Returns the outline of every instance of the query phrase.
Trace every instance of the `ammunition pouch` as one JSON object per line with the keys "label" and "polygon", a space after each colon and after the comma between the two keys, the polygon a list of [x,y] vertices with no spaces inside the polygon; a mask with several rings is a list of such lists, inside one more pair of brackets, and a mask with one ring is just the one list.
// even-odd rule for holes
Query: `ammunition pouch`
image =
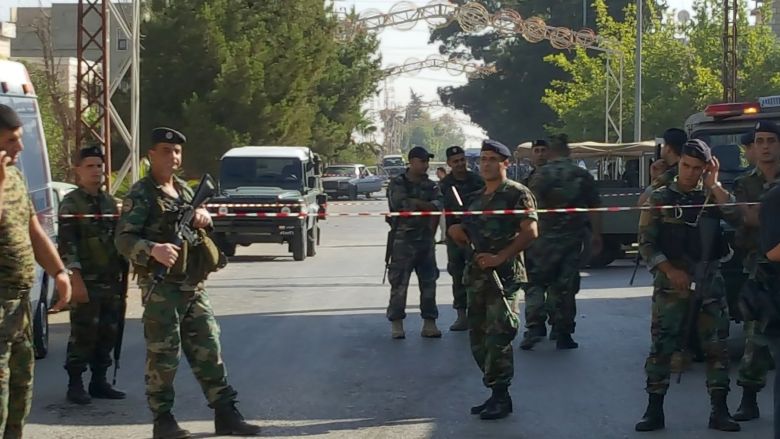
{"label": "ammunition pouch", "polygon": [[206,280],[208,275],[221,269],[227,265],[227,259],[210,236],[202,229],[198,229],[199,241],[198,245],[189,247],[186,241],[184,246],[188,248],[188,257],[186,267],[186,283],[194,285]]}

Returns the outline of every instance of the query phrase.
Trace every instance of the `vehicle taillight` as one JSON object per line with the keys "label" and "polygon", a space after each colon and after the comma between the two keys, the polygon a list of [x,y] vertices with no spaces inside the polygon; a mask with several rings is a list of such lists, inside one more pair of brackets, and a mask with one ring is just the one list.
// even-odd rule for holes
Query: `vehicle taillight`
{"label": "vehicle taillight", "polygon": [[746,114],[755,114],[760,112],[760,107],[758,103],[724,103],[720,104],[713,104],[706,107],[704,113],[710,117],[719,117],[734,116]]}
{"label": "vehicle taillight", "polygon": [[33,94],[34,90],[33,85],[30,83],[24,83],[22,86],[23,91],[25,95],[29,94]]}

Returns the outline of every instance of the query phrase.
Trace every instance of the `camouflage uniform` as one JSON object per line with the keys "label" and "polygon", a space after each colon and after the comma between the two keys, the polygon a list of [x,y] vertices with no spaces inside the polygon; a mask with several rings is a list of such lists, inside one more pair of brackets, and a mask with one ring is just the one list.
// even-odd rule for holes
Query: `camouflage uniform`
{"label": "camouflage uniform", "polygon": [[[768,345],[768,341],[757,327],[756,322],[745,322],[745,331],[746,337],[744,353],[740,363],[737,385],[759,392],[766,384],[766,375],[772,364],[772,357]],[[744,253],[743,268],[749,279],[755,280],[759,262],[766,259],[759,250],[759,228],[748,226],[742,222],[736,233],[736,243]],[[738,178],[735,182],[734,191],[737,202],[759,202],[764,194],[768,191],[773,179],[767,180],[759,169],[755,168],[749,173]]]}
{"label": "camouflage uniform", "polygon": [[30,218],[35,213],[21,172],[14,166],[7,166],[4,190],[4,203],[2,215],[0,219],[0,431],[4,432],[4,439],[21,438],[23,426],[31,407],[34,361],[31,320],[30,291],[34,284],[35,272],[35,261],[29,233]]}
{"label": "camouflage uniform", "polygon": [[[519,328],[519,318],[517,312],[517,294],[527,277],[522,253],[515,258],[496,268],[504,287],[504,296],[512,309],[507,309],[488,272],[481,270],[473,259],[468,261],[464,275],[464,283],[467,289],[470,344],[473,356],[484,374],[483,383],[488,387],[508,387],[514,374],[512,342]],[[535,211],[522,214],[509,216],[491,215],[464,217],[464,221],[474,221],[473,228],[481,234],[478,238],[484,247],[478,248],[481,252],[495,254],[510,245],[516,236],[522,222],[537,219]],[[468,211],[522,209],[536,209],[536,203],[532,194],[524,185],[506,179],[493,194],[486,194],[484,189],[472,194],[466,206]]]}
{"label": "camouflage uniform", "polygon": [[[391,287],[391,293],[386,315],[390,321],[403,320],[406,316],[407,292],[412,271],[417,273],[420,290],[420,306],[422,319],[433,320],[438,319],[438,309],[436,303],[436,284],[439,274],[435,256],[434,237],[435,232],[432,217],[395,217],[391,220],[395,222],[395,235],[392,247],[391,261],[388,272],[388,277]],[[408,211],[417,210],[410,200],[419,200],[432,203],[440,207],[441,194],[437,185],[427,178],[417,183],[410,181],[404,173],[392,179],[387,188],[388,203],[391,212]]]}
{"label": "camouflage uniform", "polygon": [[[459,247],[448,235],[447,240],[447,250],[448,260],[447,269],[453,280],[453,308],[466,310],[467,306],[466,288],[463,283],[463,277],[466,261],[466,256],[464,250]],[[468,171],[465,180],[457,180],[451,172],[441,181],[440,186],[443,199],[443,203],[445,211],[457,211],[462,209],[455,198],[452,190],[453,186],[458,192],[462,200],[470,194],[484,188],[484,182],[478,174]],[[454,223],[452,215],[445,218],[447,229]]]}
{"label": "camouflage uniform", "polygon": [[[589,220],[586,213],[544,213],[539,218],[539,237],[526,252],[529,262],[529,283],[525,297],[526,328],[543,328],[549,312],[553,317],[553,329],[560,334],[574,333],[576,310],[575,296],[580,290],[580,258]],[[540,167],[532,179],[530,188],[537,200],[540,209],[571,207],[592,208],[600,206],[600,198],[593,178],[587,170],[581,168],[570,158],[557,158]],[[545,309],[545,292],[550,309]]]}
{"label": "camouflage uniform", "polygon": [[[174,391],[173,384],[182,349],[211,407],[222,407],[235,403],[237,392],[227,384],[225,366],[222,360],[218,326],[207,295],[202,283],[189,284],[184,273],[184,259],[181,255],[162,282],[158,284],[145,305],[143,319],[147,353],[145,381],[148,400],[151,411],[156,415],[169,412],[174,404]],[[150,175],[135,183],[123,202],[122,213],[117,229],[116,244],[119,252],[132,262],[138,277],[138,284],[144,293],[149,289],[154,268],[158,263],[150,256],[153,244],[171,242],[173,235],[172,226],[176,219],[178,206],[182,201],[190,202],[194,194],[183,180],[175,178],[175,184],[181,197],[177,199],[168,196]]]}
{"label": "camouflage uniform", "polygon": [[[665,394],[669,385],[672,357],[679,349],[690,300],[674,291],[666,275],[657,268],[658,264],[668,260],[674,267],[693,273],[692,253],[698,239],[690,239],[698,234],[697,229],[686,225],[694,222],[701,208],[684,209],[655,209],[642,211],[639,224],[640,242],[639,251],[654,275],[654,288],[652,300],[651,336],[653,341],[645,366],[647,381],[646,391],[651,394]],[[712,284],[707,287],[698,318],[698,336],[707,360],[707,386],[710,393],[720,390],[729,391],[728,367],[729,363],[726,341],[728,334],[728,319],[725,313],[725,290],[723,277],[718,272]],[[645,206],[675,205],[699,205],[705,202],[705,192],[699,187],[687,193],[682,192],[676,182],[654,191]],[[715,214],[731,221],[739,219],[739,212],[731,207],[721,209]],[[684,229],[682,238],[670,230],[675,227]]]}
{"label": "camouflage uniform", "polygon": [[[125,295],[121,284],[125,269],[123,259],[119,256],[113,241],[116,219],[110,218],[66,218],[61,221],[58,237],[58,250],[63,261],[68,269],[79,270],[86,286],[89,303],[72,304],[70,312],[71,332],[67,350],[66,369],[82,373],[90,366],[94,374],[103,374],[113,364],[110,355],[116,344],[119,326],[123,318]],[[60,215],[85,214],[114,215],[118,213],[116,200],[102,190],[95,196],[80,188],[66,194],[60,207]]]}

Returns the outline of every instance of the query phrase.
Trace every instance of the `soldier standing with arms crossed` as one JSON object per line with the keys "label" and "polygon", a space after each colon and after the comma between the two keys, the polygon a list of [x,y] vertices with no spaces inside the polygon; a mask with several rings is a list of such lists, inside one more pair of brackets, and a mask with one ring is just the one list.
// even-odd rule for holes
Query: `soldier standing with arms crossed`
{"label": "soldier standing with arms crossed", "polygon": [[[473,225],[453,224],[448,231],[453,240],[462,247],[473,246],[477,253],[470,256],[464,276],[464,283],[467,289],[469,330],[471,351],[483,374],[483,384],[492,390],[492,396],[484,403],[471,408],[471,413],[480,415],[480,419],[487,420],[503,418],[513,411],[512,402],[508,389],[514,374],[512,342],[519,328],[519,318],[517,312],[517,293],[527,280],[522,253],[538,235],[536,212],[527,210],[536,208],[534,197],[526,187],[507,178],[506,174],[511,154],[508,148],[499,142],[487,140],[483,142],[480,160],[480,173],[485,182],[485,187],[467,197],[464,203],[468,211],[497,210],[526,210],[526,213],[511,215],[487,215],[472,217],[464,217],[461,221],[473,221]],[[499,276],[500,286],[493,280],[493,270]]]}
{"label": "soldier standing with arms crossed", "polygon": [[[134,184],[122,205],[122,214],[117,228],[116,243],[119,252],[131,261],[138,276],[139,286],[145,295],[149,293],[155,269],[161,264],[171,270],[151,293],[144,309],[143,320],[147,352],[145,382],[149,406],[154,415],[153,438],[158,439],[176,439],[192,437],[187,430],[181,429],[171,413],[174,401],[173,384],[182,349],[211,407],[215,410],[215,429],[217,435],[256,435],[261,428],[247,423],[235,407],[237,392],[227,383],[225,366],[222,359],[219,338],[219,328],[202,281],[194,282],[190,280],[191,268],[187,263],[200,246],[189,248],[187,254],[181,248],[169,243],[173,238],[173,229],[181,203],[192,201],[193,194],[186,182],[174,175],[182,163],[182,146],[186,140],[182,134],[167,128],[156,128],[152,134],[152,146],[148,153],[151,164],[150,174]],[[196,211],[192,225],[196,230],[211,227],[211,219],[207,211],[201,208]],[[204,280],[207,273],[196,273]]]}
{"label": "soldier standing with arms crossed", "polygon": [[[659,210],[657,206],[699,206],[713,202],[721,204],[734,202],[734,198],[718,182],[719,163],[711,154],[709,146],[700,140],[692,140],[683,145],[677,180],[653,192],[646,205],[652,210],[642,210],[639,223],[640,243],[639,250],[654,276],[651,329],[652,342],[650,352],[645,364],[646,388],[649,398],[647,410],[635,429],[639,431],[651,431],[665,428],[663,401],[669,386],[672,358],[680,349],[683,342],[685,327],[693,323],[685,321],[695,301],[691,299],[692,277],[696,263],[707,262],[717,263],[724,250],[722,230],[718,230],[712,245],[717,255],[702,255],[702,240],[699,222],[704,213],[719,220],[721,216],[731,221],[739,220],[739,210],[727,207],[706,209],[698,207]],[[709,428],[725,431],[740,431],[740,426],[730,416],[727,405],[729,386],[728,366],[729,360],[726,343],[728,320],[725,314],[725,286],[718,268],[708,285],[700,285],[706,291],[700,299],[700,309],[694,315],[699,339],[707,360],[707,385],[711,400]]]}
{"label": "soldier standing with arms crossed", "polygon": [[[65,196],[60,207],[60,215],[107,215],[103,218],[62,218],[58,236],[58,249],[63,261],[72,272],[71,280],[73,288],[72,303],[70,311],[71,332],[68,344],[65,368],[69,376],[67,399],[75,404],[87,404],[91,402],[91,397],[106,399],[125,399],[125,393],[112,388],[106,378],[107,369],[113,364],[110,355],[116,344],[119,326],[124,317],[126,294],[123,277],[127,275],[126,263],[117,252],[113,239],[116,224],[117,204],[114,198],[101,189],[104,172],[104,157],[100,147],[91,147],[80,150],[76,165],[77,182],[79,187]],[[92,379],[89,386],[89,395],[84,388],[81,376],[89,364],[92,372]]]}
{"label": "soldier standing with arms crossed", "polygon": [[24,422],[31,408],[34,362],[34,356],[32,335],[30,296],[35,279],[35,262],[37,261],[54,280],[60,299],[53,309],[63,309],[71,298],[71,288],[69,272],[62,262],[53,244],[37,219],[23,176],[15,165],[23,148],[22,139],[22,122],[16,113],[8,106],[0,105],[0,431],[5,439],[22,438]]}
{"label": "soldier standing with arms crossed", "polygon": [[[754,161],[756,166],[752,171],[736,180],[734,190],[737,203],[754,203],[759,202],[772,185],[780,176],[780,128],[770,121],[761,121],[756,124],[753,138],[744,138],[746,151],[746,155]],[[743,388],[741,403],[733,418],[738,421],[747,421],[758,418],[760,414],[756,397],[766,384],[767,373],[771,366],[772,358],[766,338],[755,321],[745,321],[746,340],[744,353],[740,364],[737,384]],[[744,250],[743,268],[751,282],[757,280],[759,264],[767,261],[760,251],[759,232],[759,207],[755,205],[741,206],[743,217],[737,232],[738,245]]]}
{"label": "soldier standing with arms crossed", "polygon": [[[588,237],[589,227],[593,227],[591,247],[596,254],[601,251],[601,239],[600,218],[596,212],[586,213],[543,213],[539,219],[540,239],[535,242],[526,254],[531,261],[529,272],[529,284],[525,294],[526,332],[520,346],[524,350],[531,350],[547,333],[545,321],[549,312],[553,317],[552,332],[556,334],[556,349],[573,349],[579,346],[571,337],[575,327],[576,307],[575,297],[580,288],[580,261],[584,238]],[[549,146],[550,161],[534,174],[530,188],[536,198],[540,209],[575,207],[580,208],[595,208],[601,206],[600,198],[593,178],[588,171],[580,167],[569,158],[570,150],[565,136],[555,137]]]}
{"label": "soldier standing with arms crossed", "polygon": [[[386,315],[391,324],[391,336],[395,339],[405,339],[403,321],[406,316],[405,312],[409,282],[412,271],[416,272],[419,279],[421,316],[424,320],[421,336],[428,338],[439,338],[442,334],[435,324],[439,314],[436,302],[436,281],[440,275],[436,262],[434,236],[438,223],[439,217],[422,217],[397,217],[391,218],[394,235],[391,245],[391,260],[388,272],[388,278],[391,285],[390,297]],[[392,179],[387,188],[388,203],[391,212],[412,212],[416,211],[437,212],[441,210],[441,195],[438,186],[428,178],[427,172],[429,161],[433,156],[425,148],[417,146],[412,148],[408,153],[409,165],[406,172]]]}
{"label": "soldier standing with arms crossed", "polygon": [[[464,150],[459,146],[453,146],[446,149],[447,163],[452,170],[440,183],[445,211],[457,211],[462,209],[454,198],[452,190],[453,186],[464,197],[483,188],[485,183],[478,174],[468,171]],[[466,255],[463,249],[456,244],[452,238],[447,236],[447,248],[448,262],[447,269],[453,280],[453,307],[457,312],[457,318],[450,328],[451,331],[464,331],[468,329],[466,288],[463,283],[463,275],[466,264]],[[454,224],[452,215],[441,219],[446,222],[447,228]]]}

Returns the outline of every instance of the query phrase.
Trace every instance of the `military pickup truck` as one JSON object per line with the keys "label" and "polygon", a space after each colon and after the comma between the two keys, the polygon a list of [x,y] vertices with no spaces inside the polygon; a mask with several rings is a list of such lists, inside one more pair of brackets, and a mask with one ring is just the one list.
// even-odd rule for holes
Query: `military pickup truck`
{"label": "military pickup truck", "polygon": [[[319,221],[324,219],[327,199],[322,187],[320,158],[307,147],[249,146],[230,149],[221,158],[219,181],[220,196],[212,200],[208,207],[213,216],[216,242],[227,256],[235,255],[237,245],[248,246],[254,243],[273,243],[286,244],[295,261],[302,261],[308,256],[314,256],[320,239]],[[275,214],[268,217],[262,214]]]}

